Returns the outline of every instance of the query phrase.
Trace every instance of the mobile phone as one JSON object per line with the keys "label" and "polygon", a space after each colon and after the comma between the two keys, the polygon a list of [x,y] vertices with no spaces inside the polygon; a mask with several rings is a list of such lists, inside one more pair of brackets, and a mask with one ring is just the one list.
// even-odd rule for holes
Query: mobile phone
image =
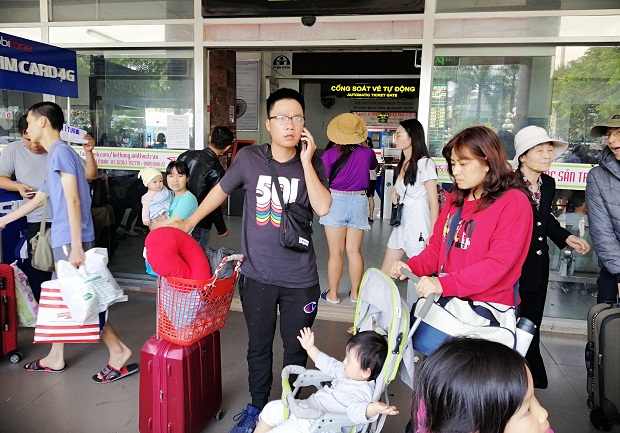
{"label": "mobile phone", "polygon": [[300,147],[300,149],[305,150],[307,148],[308,142],[306,139],[302,138],[299,143]]}

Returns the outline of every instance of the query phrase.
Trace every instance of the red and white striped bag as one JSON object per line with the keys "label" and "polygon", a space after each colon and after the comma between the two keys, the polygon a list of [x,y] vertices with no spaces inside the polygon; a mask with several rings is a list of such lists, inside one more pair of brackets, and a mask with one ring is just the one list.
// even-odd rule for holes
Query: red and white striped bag
{"label": "red and white striped bag", "polygon": [[99,341],[100,335],[98,314],[84,324],[80,325],[72,319],[68,308],[62,298],[57,280],[45,281],[41,286],[41,294],[34,336],[34,343],[95,343]]}

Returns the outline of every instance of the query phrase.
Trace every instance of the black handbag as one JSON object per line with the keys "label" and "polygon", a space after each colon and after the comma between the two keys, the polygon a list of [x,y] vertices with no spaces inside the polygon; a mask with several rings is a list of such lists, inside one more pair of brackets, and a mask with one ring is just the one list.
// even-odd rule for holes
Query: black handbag
{"label": "black handbag", "polygon": [[[392,205],[392,208],[390,220],[390,226],[397,227],[401,224],[402,215],[403,207],[403,202],[400,202]],[[405,189],[405,196],[407,189],[408,185]]]}
{"label": "black handbag", "polygon": [[272,176],[272,185],[275,185],[282,208],[282,213],[280,225],[280,245],[288,249],[300,252],[304,252],[309,251],[312,247],[312,240],[311,236],[313,232],[312,228],[313,214],[311,210],[295,202],[291,203],[284,203],[280,186],[278,181],[278,177],[270,147],[267,147],[267,156]]}
{"label": "black handbag", "polygon": [[403,203],[399,203],[391,206],[393,207],[392,208],[390,220],[390,226],[397,227],[401,224],[401,220],[403,207]]}

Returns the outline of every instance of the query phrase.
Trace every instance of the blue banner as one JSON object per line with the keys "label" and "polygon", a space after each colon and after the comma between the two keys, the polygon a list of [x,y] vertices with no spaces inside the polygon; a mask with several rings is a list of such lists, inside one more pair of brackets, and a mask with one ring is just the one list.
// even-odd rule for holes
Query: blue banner
{"label": "blue banner", "polygon": [[75,51],[57,47],[21,38],[0,32],[0,89],[4,89],[71,97],[78,97],[77,72],[77,59]]}

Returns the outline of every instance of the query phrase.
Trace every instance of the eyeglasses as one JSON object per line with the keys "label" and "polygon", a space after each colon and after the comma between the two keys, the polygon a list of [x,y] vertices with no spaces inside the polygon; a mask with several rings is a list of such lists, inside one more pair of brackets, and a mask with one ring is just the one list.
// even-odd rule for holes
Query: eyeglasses
{"label": "eyeglasses", "polygon": [[612,135],[619,139],[620,139],[620,129],[614,129],[612,130],[607,130],[605,137],[608,138],[612,136]]}
{"label": "eyeglasses", "polygon": [[269,117],[269,120],[275,119],[276,123],[283,125],[287,124],[289,120],[292,120],[295,125],[304,125],[305,121],[305,118],[301,116],[292,116],[276,115],[278,116],[273,116]]}

